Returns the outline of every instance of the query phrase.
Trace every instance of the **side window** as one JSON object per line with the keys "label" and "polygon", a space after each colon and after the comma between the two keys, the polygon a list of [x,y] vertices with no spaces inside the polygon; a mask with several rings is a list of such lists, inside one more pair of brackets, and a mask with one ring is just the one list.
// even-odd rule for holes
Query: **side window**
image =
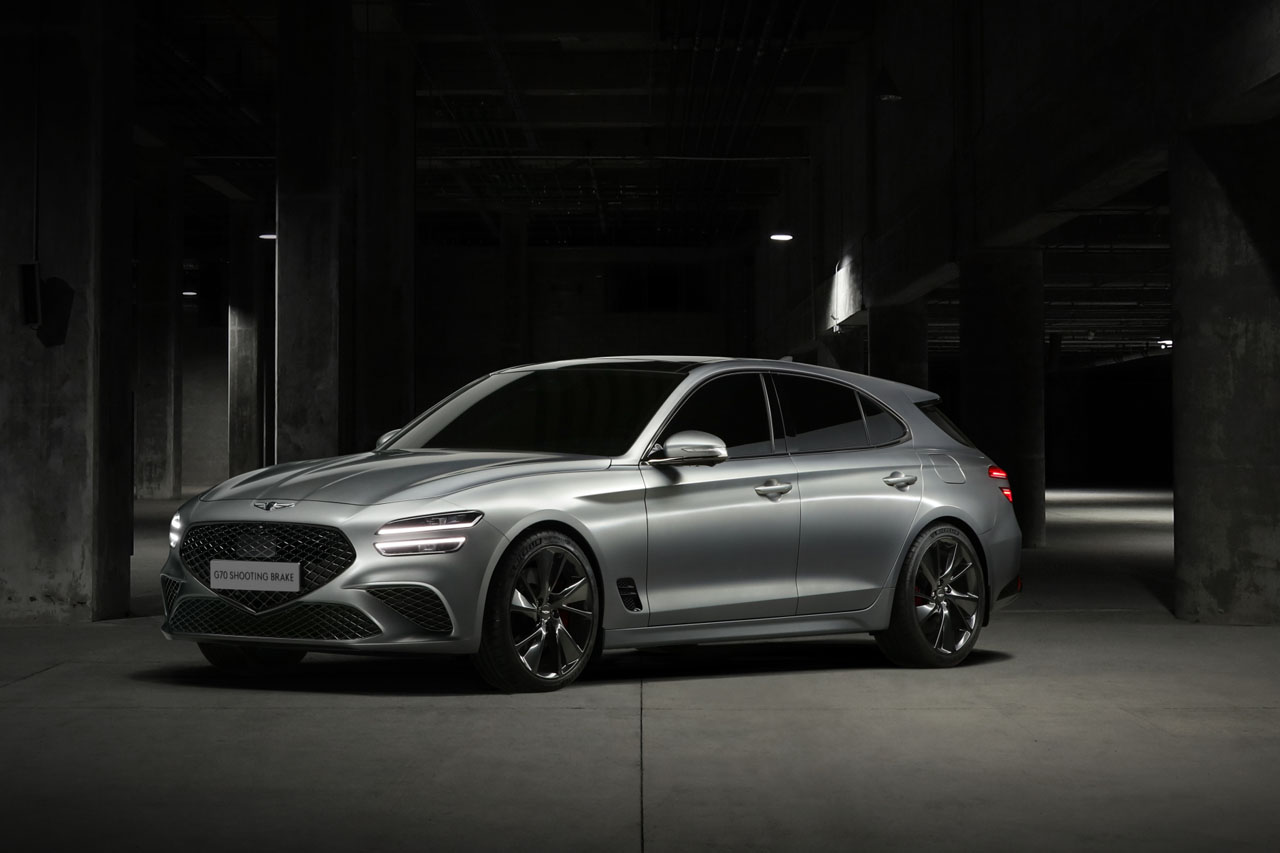
{"label": "side window", "polygon": [[869,440],[873,446],[877,446],[895,443],[903,438],[906,434],[906,428],[899,419],[875,401],[864,395],[860,394]]}
{"label": "side window", "polygon": [[766,399],[759,374],[749,373],[731,375],[715,379],[700,387],[683,403],[664,432],[662,439],[680,430],[699,430],[711,433],[724,440],[730,458],[767,455],[773,451]]}
{"label": "side window", "polygon": [[857,390],[836,383],[785,374],[775,374],[774,379],[782,411],[789,452],[806,452],[864,448],[870,445]]}

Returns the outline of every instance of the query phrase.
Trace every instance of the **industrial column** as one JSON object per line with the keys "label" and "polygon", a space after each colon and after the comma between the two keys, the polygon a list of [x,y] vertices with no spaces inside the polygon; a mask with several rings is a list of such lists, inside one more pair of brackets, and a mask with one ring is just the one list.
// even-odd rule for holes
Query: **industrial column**
{"label": "industrial column", "polygon": [[[130,379],[134,347],[131,300],[132,203],[131,180],[132,3],[91,0],[55,0],[39,4],[6,4],[0,11],[0,102],[6,106],[0,133],[0,321],[0,531],[7,557],[0,575],[0,621],[61,621],[119,617],[128,611],[132,500]],[[38,262],[40,285],[23,276],[20,266]]]}
{"label": "industrial column", "polygon": [[275,396],[276,402],[276,461],[281,462],[335,455],[349,446],[349,332],[342,319],[347,298],[351,244],[350,173],[351,4],[342,0],[282,0],[279,6],[279,29],[290,37],[278,40],[278,88],[276,330]]}
{"label": "industrial column", "polygon": [[137,151],[138,168],[136,298],[137,375],[134,402],[134,489],[138,498],[176,498],[182,493],[182,377],[179,339],[182,279],[182,165],[178,155],[164,147],[139,147]]}
{"label": "industrial column", "polygon": [[267,297],[265,264],[274,251],[275,241],[260,238],[264,231],[262,206],[257,201],[228,201],[229,232],[227,297],[228,301],[228,475],[234,475],[259,468],[266,464],[268,449],[265,445],[267,416],[263,406],[270,355],[271,306]]}
{"label": "industrial column", "polygon": [[1240,127],[1198,133],[1178,140],[1171,157],[1171,220],[1173,243],[1173,349],[1176,613],[1186,619],[1241,624],[1275,624],[1280,618],[1280,499],[1275,488],[1280,466],[1280,258],[1274,236],[1280,232],[1280,211],[1275,202],[1280,176],[1275,156],[1280,137],[1275,128]]}
{"label": "industrial column", "polygon": [[1024,547],[1044,545],[1045,501],[1044,416],[1044,310],[1042,253],[1037,249],[979,251],[961,260],[960,341],[964,389],[959,411],[961,424],[978,446],[1008,473]]}
{"label": "industrial column", "polygon": [[378,435],[404,424],[415,414],[414,387],[414,315],[415,119],[415,57],[412,43],[402,32],[372,31],[365,33],[363,56],[358,59],[360,148],[358,160],[356,256],[356,288],[353,298],[355,329],[354,368],[355,450],[371,449]]}
{"label": "industrial column", "polygon": [[529,296],[529,264],[528,241],[529,215],[526,208],[510,207],[502,211],[500,227],[500,250],[503,281],[501,313],[502,331],[500,349],[504,366],[528,362],[534,358],[532,306]]}

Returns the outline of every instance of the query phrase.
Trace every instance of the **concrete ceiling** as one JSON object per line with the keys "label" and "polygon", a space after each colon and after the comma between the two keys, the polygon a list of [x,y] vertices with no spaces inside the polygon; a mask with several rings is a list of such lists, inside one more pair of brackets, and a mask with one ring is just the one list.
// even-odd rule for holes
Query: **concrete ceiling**
{"label": "concrete ceiling", "polygon": [[[778,193],[780,166],[808,154],[808,128],[820,120],[827,99],[843,90],[851,49],[866,36],[866,4],[832,0],[731,0],[529,3],[519,0],[352,3],[356,65],[380,37],[408,38],[415,49],[417,205],[428,240],[451,245],[492,242],[486,213],[513,206],[529,210],[533,245],[719,245],[754,227],[754,214]],[[244,0],[183,0],[140,6],[138,29],[138,122],[188,155],[191,174],[212,173],[269,197],[274,166],[276,4]]]}
{"label": "concrete ceiling", "polygon": [[[359,65],[383,38],[408,39],[413,47],[418,238],[429,245],[458,246],[496,244],[495,213],[508,208],[528,210],[530,245],[748,247],[759,238],[759,214],[780,194],[785,167],[809,157],[813,129],[847,84],[849,65],[866,47],[875,3],[841,0],[637,0],[530,3],[519,0],[420,0],[416,2],[353,2],[354,62]],[[241,193],[268,200],[274,196],[277,20],[274,0],[154,0],[137,4],[137,123],[145,133],[165,141],[186,157],[188,179],[187,249],[225,245],[223,199]],[[1103,204],[1069,213],[1075,217],[1032,241],[1045,249],[1046,336],[1081,364],[1154,354],[1170,323],[1167,179],[1163,174]],[[930,349],[943,355],[958,348],[958,290],[951,284],[930,293]]]}

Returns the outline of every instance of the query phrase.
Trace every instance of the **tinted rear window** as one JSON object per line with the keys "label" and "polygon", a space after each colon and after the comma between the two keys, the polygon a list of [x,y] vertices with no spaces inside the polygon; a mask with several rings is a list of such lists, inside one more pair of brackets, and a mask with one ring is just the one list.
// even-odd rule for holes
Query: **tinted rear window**
{"label": "tinted rear window", "polygon": [[942,410],[936,401],[918,404],[918,409],[946,434],[963,445],[970,447],[975,447],[974,443],[966,436]]}
{"label": "tinted rear window", "polygon": [[877,402],[863,394],[860,394],[868,435],[872,446],[878,446],[890,444],[900,441],[906,435],[906,428],[900,420]]}
{"label": "tinted rear window", "polygon": [[784,374],[775,374],[774,379],[783,415],[788,450],[793,453],[863,448],[868,446],[869,439],[857,393],[854,389],[831,382]]}

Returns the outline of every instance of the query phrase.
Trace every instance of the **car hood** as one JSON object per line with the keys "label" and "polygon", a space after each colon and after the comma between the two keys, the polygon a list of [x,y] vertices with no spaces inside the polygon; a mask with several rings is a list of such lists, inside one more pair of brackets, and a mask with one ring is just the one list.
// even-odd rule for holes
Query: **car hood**
{"label": "car hood", "polygon": [[570,455],[434,450],[370,452],[350,456],[282,464],[244,474],[220,484],[202,497],[204,501],[270,499],[274,500],[319,501],[366,506],[380,503],[441,497],[482,484],[531,475],[607,468],[611,461],[605,458]]}

